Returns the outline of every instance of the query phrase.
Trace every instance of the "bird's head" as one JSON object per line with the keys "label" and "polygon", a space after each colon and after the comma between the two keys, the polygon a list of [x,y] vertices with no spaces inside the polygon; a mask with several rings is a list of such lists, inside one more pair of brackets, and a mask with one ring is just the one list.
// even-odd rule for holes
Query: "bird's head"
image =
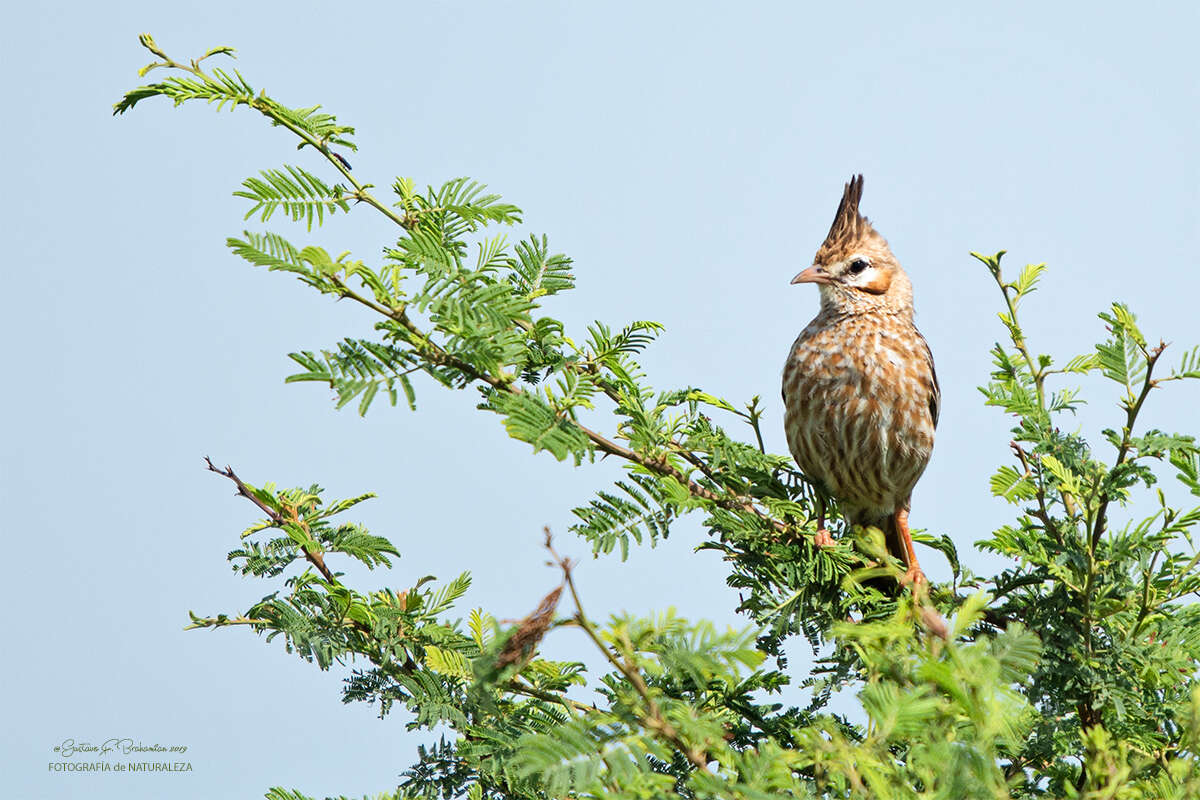
{"label": "bird's head", "polygon": [[862,175],[856,175],[847,183],[833,223],[811,266],[794,277],[792,283],[816,283],[820,291],[823,311],[846,313],[877,311],[912,314],[912,285],[885,240],[859,211],[863,182]]}

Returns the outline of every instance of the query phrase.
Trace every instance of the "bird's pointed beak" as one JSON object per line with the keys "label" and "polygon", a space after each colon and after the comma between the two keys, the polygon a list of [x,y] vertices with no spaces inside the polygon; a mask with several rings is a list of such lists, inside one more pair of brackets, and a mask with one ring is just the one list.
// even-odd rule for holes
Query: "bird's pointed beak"
{"label": "bird's pointed beak", "polygon": [[820,266],[814,265],[804,270],[798,274],[791,280],[791,284],[809,283],[828,284],[832,282],[830,275]]}

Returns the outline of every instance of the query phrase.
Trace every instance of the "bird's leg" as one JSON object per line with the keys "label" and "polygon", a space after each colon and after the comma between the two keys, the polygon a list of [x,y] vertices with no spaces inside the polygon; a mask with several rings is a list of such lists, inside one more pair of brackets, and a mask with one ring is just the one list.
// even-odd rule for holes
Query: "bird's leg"
{"label": "bird's leg", "polygon": [[822,492],[818,490],[815,494],[818,508],[818,529],[814,536],[813,543],[815,547],[826,547],[835,545],[835,541],[826,527],[825,520],[825,498]]}
{"label": "bird's leg", "polygon": [[904,550],[903,559],[907,570],[901,580],[904,585],[913,585],[926,584],[927,580],[919,564],[915,554],[908,523],[908,508],[900,507],[894,513],[895,528],[898,533]]}

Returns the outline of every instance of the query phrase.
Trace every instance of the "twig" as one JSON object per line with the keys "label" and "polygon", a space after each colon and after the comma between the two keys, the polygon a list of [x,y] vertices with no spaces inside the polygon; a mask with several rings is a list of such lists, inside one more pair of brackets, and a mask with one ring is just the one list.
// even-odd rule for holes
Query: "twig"
{"label": "twig", "polygon": [[544,544],[556,565],[561,569],[576,609],[575,621],[617,671],[621,673],[641,698],[646,707],[646,715],[639,715],[642,723],[649,729],[661,734],[697,769],[707,769],[708,760],[703,750],[689,745],[663,715],[639,671],[627,658],[624,662],[603,642],[583,611],[580,598],[573,580],[572,570],[574,565],[570,560],[559,555],[553,547],[551,531],[546,526]]}
{"label": "twig", "polygon": [[[1039,504],[1039,508],[1035,515],[1041,521],[1046,532],[1058,538],[1056,529],[1051,519],[1046,504],[1044,483],[1039,472],[1037,479],[1036,497]],[[1025,477],[1033,477],[1033,472],[1030,466],[1028,455],[1016,441],[1011,441],[1010,446],[1020,462],[1025,472]],[[1072,509],[1068,507],[1068,513],[1073,515]],[[1068,502],[1064,494],[1064,505]]]}
{"label": "twig", "polygon": [[[1121,442],[1118,448],[1117,458],[1110,472],[1114,471],[1126,461],[1132,447],[1132,431],[1137,417],[1150,391],[1157,385],[1157,381],[1152,379],[1153,368],[1167,346],[1164,341],[1152,350],[1146,353],[1146,372],[1140,393],[1132,405],[1127,407],[1127,417]],[[1098,507],[1090,541],[1091,549],[1094,553],[1105,530],[1107,510],[1111,499],[1109,494],[1105,492]]]}
{"label": "twig", "polygon": [[[306,533],[310,533],[307,525],[293,511],[293,516],[290,520],[260,500],[250,489],[234,472],[229,465],[224,469],[217,468],[206,455],[205,460],[208,470],[223,476],[233,481],[237,488],[237,494],[248,499],[267,515],[277,527],[284,528],[289,524],[298,524]],[[311,550],[306,546],[300,546],[307,560],[315,566],[325,580],[333,584],[340,584],[334,574],[326,567],[321,550]],[[314,541],[309,534],[309,541]]]}
{"label": "twig", "polygon": [[1000,287],[1009,311],[1010,329],[1010,337],[1013,343],[1025,360],[1035,385],[1039,406],[1044,409],[1045,405],[1044,390],[1043,385],[1045,376],[1041,367],[1037,366],[1026,345],[1025,338],[1018,322],[1016,305],[1009,291],[1012,286],[1003,282],[999,269],[993,274]]}
{"label": "twig", "polygon": [[594,707],[573,699],[563,694],[557,694],[545,691],[519,681],[520,676],[518,674],[506,688],[513,693],[552,703],[559,703],[574,711],[588,713],[595,711]]}
{"label": "twig", "polygon": [[214,628],[239,625],[260,626],[266,626],[270,624],[268,620],[257,618],[251,618],[243,616],[235,617],[209,617],[203,618],[197,617],[193,617],[193,622],[184,629],[187,630],[199,628]]}
{"label": "twig", "polygon": [[[599,452],[619,457],[664,476],[673,478],[687,489],[693,496],[712,502],[724,509],[752,513],[771,526],[778,533],[784,535],[792,533],[792,528],[756,506],[751,499],[741,495],[723,496],[691,480],[662,456],[654,457],[638,453],[577,422],[573,422]],[[471,364],[446,351],[435,343],[409,319],[404,309],[390,309],[357,293],[335,277],[334,280],[341,294],[399,323],[413,338],[414,345],[420,354],[436,365],[450,367],[460,372],[470,380],[482,382],[499,391],[519,394],[523,391],[513,384],[511,377],[497,377],[480,371]],[[714,481],[715,477],[698,458],[687,459]],[[673,442],[672,449],[682,455],[691,452]]]}

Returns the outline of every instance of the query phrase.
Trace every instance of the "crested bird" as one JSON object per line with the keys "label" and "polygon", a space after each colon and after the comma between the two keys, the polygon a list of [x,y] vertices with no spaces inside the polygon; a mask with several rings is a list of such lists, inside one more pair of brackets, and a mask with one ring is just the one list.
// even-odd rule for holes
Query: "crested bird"
{"label": "crested bird", "polygon": [[825,496],[836,498],[849,525],[875,526],[884,532],[889,552],[905,565],[904,584],[926,582],[914,551],[908,524],[911,493],[931,457],[939,411],[940,392],[930,348],[914,324],[912,284],[884,238],[859,211],[864,179],[857,174],[846,184],[834,221],[811,266],[794,276],[792,284],[815,283],[820,293],[820,311],[795,339],[784,367],[782,387],[788,445],[800,469],[818,491],[818,530],[813,544],[826,547],[834,542],[825,526]]}

